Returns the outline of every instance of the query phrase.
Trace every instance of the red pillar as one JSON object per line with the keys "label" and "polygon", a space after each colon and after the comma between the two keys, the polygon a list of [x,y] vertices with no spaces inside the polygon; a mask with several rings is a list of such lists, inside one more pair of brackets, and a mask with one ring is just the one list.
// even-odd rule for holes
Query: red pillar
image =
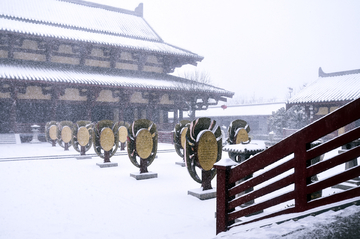
{"label": "red pillar", "polygon": [[229,223],[228,220],[228,208],[229,196],[228,191],[231,186],[228,181],[230,171],[232,166],[236,165],[238,164],[228,158],[218,161],[214,166],[217,170],[217,179],[216,212],[216,234],[219,234],[221,232],[227,231]]}
{"label": "red pillar", "polygon": [[297,212],[301,212],[305,210],[306,210],[307,203],[306,184],[307,186],[306,169],[306,151],[308,147],[304,142],[298,142],[298,147],[296,151],[294,152],[295,166],[294,171],[295,169],[294,175],[295,173],[295,180],[294,184],[295,188],[294,191],[296,192],[295,197],[295,209]]}

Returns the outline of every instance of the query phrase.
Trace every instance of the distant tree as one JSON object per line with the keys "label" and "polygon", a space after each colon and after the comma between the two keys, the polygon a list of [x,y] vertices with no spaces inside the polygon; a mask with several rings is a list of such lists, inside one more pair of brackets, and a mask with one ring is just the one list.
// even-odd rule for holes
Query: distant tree
{"label": "distant tree", "polygon": [[276,134],[278,135],[282,135],[283,128],[295,129],[299,129],[305,126],[310,123],[310,121],[306,115],[304,108],[301,106],[295,105],[286,111],[284,107],[280,109],[276,112],[273,112],[272,116],[269,118],[268,123],[270,131],[272,131]]}
{"label": "distant tree", "polygon": [[179,84],[180,87],[190,89],[192,90],[201,89],[205,87],[203,84],[211,84],[211,78],[208,72],[202,71],[196,69],[192,71],[190,71],[178,72],[177,75],[178,76],[189,80],[193,82],[186,82],[186,84]]}
{"label": "distant tree", "polygon": [[[193,91],[205,89],[207,88],[210,83],[211,85],[211,79],[209,73],[195,69],[196,70],[190,71],[178,72],[176,76],[184,78],[190,81],[182,82],[180,81],[176,83],[176,87],[183,89]],[[195,113],[196,107],[195,105],[196,97],[190,97],[192,98],[188,99],[189,111],[188,116],[189,114],[190,119],[195,119]]]}

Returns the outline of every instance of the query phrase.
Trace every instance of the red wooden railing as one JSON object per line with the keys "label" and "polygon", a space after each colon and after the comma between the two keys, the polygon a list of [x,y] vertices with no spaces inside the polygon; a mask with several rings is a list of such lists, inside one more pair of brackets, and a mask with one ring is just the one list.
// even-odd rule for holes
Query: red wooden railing
{"label": "red wooden railing", "polygon": [[[360,127],[355,128],[337,137],[310,149],[310,144],[315,141],[340,128],[350,124],[360,118],[360,99],[357,99],[309,125],[271,147],[240,164],[232,168],[229,159],[220,161],[214,166],[217,170],[217,193],[216,234],[225,231],[235,226],[284,214],[299,212],[351,198],[360,196],[360,186],[336,194],[311,200],[311,194],[356,177],[360,175],[360,166],[356,166],[323,180],[311,183],[311,176],[315,175],[360,156],[360,146],[351,149],[330,159],[322,161],[310,166],[308,161],[319,156],[359,138],[360,138]],[[242,208],[238,207],[245,203],[283,188],[289,185],[294,185],[294,189],[270,199]],[[254,219],[247,218],[246,222],[234,222],[238,218],[254,214],[260,211],[290,200],[296,201],[295,203],[279,211],[257,214]],[[291,159],[262,173],[257,172],[255,176],[239,184],[235,183],[257,171],[282,159],[287,156]],[[286,176],[265,186],[240,196],[238,194],[256,186],[287,171],[291,173]],[[293,169],[293,174],[289,170]]]}

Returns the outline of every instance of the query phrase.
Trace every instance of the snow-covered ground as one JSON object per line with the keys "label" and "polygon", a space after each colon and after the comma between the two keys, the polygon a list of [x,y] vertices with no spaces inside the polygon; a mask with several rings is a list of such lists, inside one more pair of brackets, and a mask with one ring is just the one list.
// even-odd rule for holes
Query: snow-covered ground
{"label": "snow-covered ground", "polygon": [[[19,145],[0,145],[0,238],[12,239],[37,238],[67,238],[85,239],[98,238],[185,238],[189,239],[222,238],[294,238],[298,235],[303,235],[320,224],[332,222],[343,215],[353,215],[360,212],[359,206],[351,206],[344,210],[334,212],[330,211],[316,217],[309,217],[296,221],[289,221],[278,225],[274,224],[260,227],[272,223],[274,219],[233,228],[229,231],[216,236],[215,229],[215,221],[216,199],[202,201],[187,194],[188,190],[201,187],[189,175],[186,168],[174,164],[182,160],[175,152],[160,153],[148,170],[158,173],[158,178],[137,181],[129,175],[139,169],[132,165],[126,153],[112,157],[110,161],[118,163],[118,167],[106,168],[100,168],[95,164],[103,161],[98,157],[79,161],[74,158],[60,159],[9,161],[3,159],[9,157],[59,155],[73,155],[78,154],[72,147],[68,152],[60,147],[52,147],[49,143],[33,144],[26,143]],[[174,149],[172,144],[159,144],[159,149]],[[216,177],[211,184],[216,188]],[[224,152],[223,157],[228,156]]]}

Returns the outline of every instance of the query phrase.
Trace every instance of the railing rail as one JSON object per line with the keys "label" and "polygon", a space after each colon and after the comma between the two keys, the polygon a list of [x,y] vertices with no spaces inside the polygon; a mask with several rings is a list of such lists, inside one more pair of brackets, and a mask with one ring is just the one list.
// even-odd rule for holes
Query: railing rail
{"label": "railing rail", "polygon": [[[243,223],[235,223],[239,225],[287,213],[300,212],[328,204],[355,197],[360,195],[360,188],[356,188],[329,196],[313,199],[313,194],[324,189],[356,177],[360,175],[360,166],[356,166],[343,172],[321,181],[311,182],[311,177],[322,172],[349,161],[360,156],[360,146],[326,160],[310,165],[311,160],[352,141],[360,138],[360,127],[354,129],[315,147],[311,148],[311,143],[355,121],[360,119],[360,99],[357,99],[309,125],[264,151],[234,167],[230,164],[220,162],[215,165],[218,171],[217,180],[217,233],[227,230],[233,226],[236,219],[249,215],[290,200],[294,200],[296,204],[280,211],[258,216],[254,219],[250,219]],[[239,209],[240,205],[285,187],[293,184],[294,189],[264,201]],[[262,183],[268,182],[286,171],[287,175],[267,185],[240,196],[239,193],[246,191]],[[288,160],[260,174],[260,170],[287,157]],[[243,182],[237,183],[242,179],[257,172],[257,175]]]}

